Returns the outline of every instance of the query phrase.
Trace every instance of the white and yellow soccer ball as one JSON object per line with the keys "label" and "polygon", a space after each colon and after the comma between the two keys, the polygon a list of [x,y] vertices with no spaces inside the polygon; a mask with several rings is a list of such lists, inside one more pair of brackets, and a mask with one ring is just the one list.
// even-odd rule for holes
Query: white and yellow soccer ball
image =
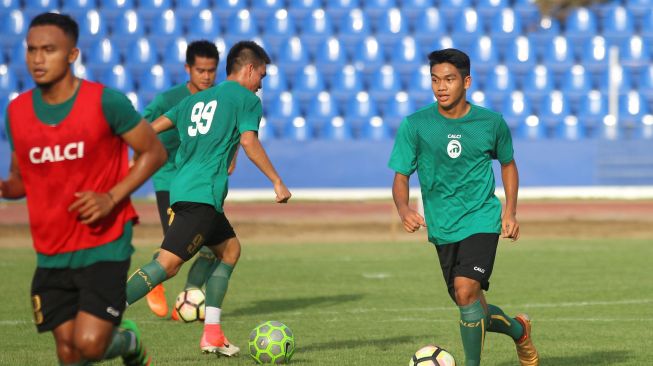
{"label": "white and yellow soccer ball", "polygon": [[198,320],[204,320],[205,316],[205,294],[201,289],[193,288],[192,289],[184,290],[176,297],[175,308],[178,314],[179,318],[185,322],[192,322]]}
{"label": "white and yellow soccer ball", "polygon": [[409,363],[409,366],[455,366],[456,364],[454,359],[452,355],[442,348],[434,345],[428,345],[419,349],[412,357]]}

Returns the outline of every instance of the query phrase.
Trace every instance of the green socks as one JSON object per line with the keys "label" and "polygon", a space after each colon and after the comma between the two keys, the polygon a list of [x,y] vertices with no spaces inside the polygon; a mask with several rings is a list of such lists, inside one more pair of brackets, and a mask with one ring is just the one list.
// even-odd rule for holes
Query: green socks
{"label": "green socks", "polygon": [[188,273],[187,280],[184,289],[195,288],[201,289],[204,284],[208,281],[212,273],[213,266],[216,260],[216,258],[209,248],[205,247],[202,247],[199,252]]}
{"label": "green socks", "polygon": [[143,297],[155,287],[166,279],[167,275],[165,271],[158,261],[154,260],[135,271],[130,277],[127,282],[127,286],[126,290],[127,294],[127,304],[132,304]]}
{"label": "green socks", "polygon": [[135,346],[135,336],[132,332],[128,331],[121,331],[115,328],[111,342],[107,348],[104,355],[103,359],[111,359],[116,357],[125,355],[129,351],[133,351],[133,347]]}
{"label": "green socks", "polygon": [[483,347],[486,323],[486,318],[482,304],[479,299],[473,303],[469,305],[459,307],[460,311],[460,330],[466,359],[465,366],[476,366],[480,365],[481,354]]}
{"label": "green socks", "polygon": [[491,332],[506,334],[511,337],[516,341],[523,335],[523,326],[516,320],[508,316],[498,307],[494,305],[488,304],[488,322],[489,324],[487,330]]}
{"label": "green socks", "polygon": [[217,262],[211,275],[206,284],[206,298],[205,303],[206,307],[212,307],[221,308],[228,287],[228,283],[234,267],[223,262]]}

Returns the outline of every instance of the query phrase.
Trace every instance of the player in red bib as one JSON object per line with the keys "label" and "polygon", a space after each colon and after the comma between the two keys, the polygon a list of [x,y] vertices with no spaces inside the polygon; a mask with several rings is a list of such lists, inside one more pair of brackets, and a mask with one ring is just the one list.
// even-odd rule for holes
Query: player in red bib
{"label": "player in red bib", "polygon": [[[79,32],[77,23],[69,16],[46,12],[35,17],[30,24],[27,36],[27,67],[37,87],[20,95],[9,104],[6,114],[7,131],[12,149],[10,173],[7,180],[0,180],[0,198],[27,198],[30,226],[37,257],[37,266],[32,283],[32,299],[35,323],[39,332],[52,331],[55,339],[57,355],[61,365],[84,365],[90,362],[122,356],[125,365],[147,365],[150,358],[142,346],[139,332],[134,323],[121,318],[126,302],[125,283],[133,248],[131,244],[132,226],[138,218],[128,196],[162,165],[167,155],[147,122],[142,119],[124,95],[101,85],[76,78],[70,70],[80,53],[76,46]],[[128,165],[128,145],[139,155],[131,170]]]}

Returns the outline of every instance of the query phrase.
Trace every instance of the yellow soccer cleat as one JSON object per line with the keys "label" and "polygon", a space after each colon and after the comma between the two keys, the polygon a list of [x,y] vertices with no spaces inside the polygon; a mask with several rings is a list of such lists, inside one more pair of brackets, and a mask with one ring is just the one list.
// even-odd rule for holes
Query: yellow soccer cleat
{"label": "yellow soccer cleat", "polygon": [[531,334],[531,322],[529,316],[526,314],[519,314],[514,318],[521,323],[524,329],[524,333],[522,337],[515,342],[518,356],[521,366],[539,366],[539,355],[532,341]]}
{"label": "yellow soccer cleat", "polygon": [[167,301],[165,297],[165,291],[163,285],[159,284],[151,291],[146,295],[147,302],[150,309],[154,314],[161,318],[166,317],[168,312],[168,308]]}

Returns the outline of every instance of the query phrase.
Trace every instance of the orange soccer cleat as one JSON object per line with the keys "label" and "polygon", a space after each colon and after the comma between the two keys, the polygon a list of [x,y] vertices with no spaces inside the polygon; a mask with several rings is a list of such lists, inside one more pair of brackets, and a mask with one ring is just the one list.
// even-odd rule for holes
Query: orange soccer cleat
{"label": "orange soccer cleat", "polygon": [[230,357],[239,354],[240,348],[230,343],[222,331],[220,324],[210,324],[206,325],[200,342],[200,347],[203,353],[214,353]]}
{"label": "orange soccer cleat", "polygon": [[151,291],[146,295],[147,302],[150,309],[153,313],[159,317],[166,317],[168,311],[168,307],[164,288],[162,284],[159,284]]}

